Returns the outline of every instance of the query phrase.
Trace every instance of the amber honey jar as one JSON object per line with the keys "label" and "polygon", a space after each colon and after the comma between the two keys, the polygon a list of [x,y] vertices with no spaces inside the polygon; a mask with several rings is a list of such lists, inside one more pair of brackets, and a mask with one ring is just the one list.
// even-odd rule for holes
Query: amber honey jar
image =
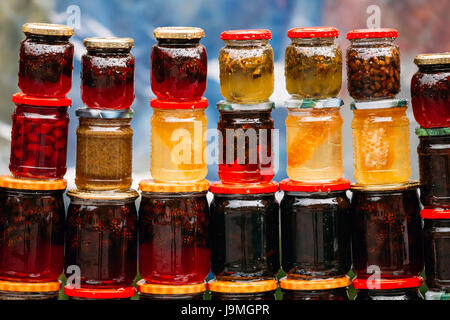
{"label": "amber honey jar", "polygon": [[202,282],[197,284],[177,285],[169,285],[148,283],[143,279],[137,282],[137,289],[139,293],[139,300],[203,300],[204,294],[207,287],[206,282]]}
{"label": "amber honey jar", "polygon": [[276,280],[270,279],[272,280],[252,281],[224,281],[212,280],[208,282],[208,288],[211,293],[211,300],[275,300],[275,292],[278,288],[278,284]]}

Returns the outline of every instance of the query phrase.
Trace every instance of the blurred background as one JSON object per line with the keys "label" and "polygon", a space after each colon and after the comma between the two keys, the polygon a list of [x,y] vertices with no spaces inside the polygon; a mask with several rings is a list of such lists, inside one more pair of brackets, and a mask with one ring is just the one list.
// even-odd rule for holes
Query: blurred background
{"label": "blurred background", "polygon": [[[417,53],[450,51],[450,29],[448,25],[448,13],[450,9],[450,1],[446,0],[296,0],[98,0],[0,0],[0,39],[2,46],[0,53],[0,97],[3,102],[0,111],[0,173],[8,173],[11,116],[15,106],[10,101],[12,94],[18,91],[17,78],[19,46],[24,37],[20,26],[26,22],[45,22],[75,25],[76,34],[71,40],[75,47],[73,88],[69,96],[73,99],[73,107],[70,111],[71,122],[69,130],[68,171],[67,177],[69,185],[73,186],[76,145],[75,131],[78,121],[75,115],[75,109],[82,106],[80,95],[80,57],[85,51],[81,41],[86,37],[101,36],[134,37],[136,46],[132,51],[136,58],[136,98],[132,107],[136,111],[133,123],[134,133],[134,187],[141,178],[149,178],[150,156],[150,131],[149,124],[151,113],[149,101],[153,96],[150,87],[149,55],[151,47],[156,43],[152,35],[153,29],[159,26],[196,26],[205,29],[206,37],[201,41],[207,49],[209,59],[207,97],[211,103],[207,113],[209,121],[208,128],[216,128],[218,113],[214,104],[220,100],[218,54],[223,42],[218,38],[221,32],[228,29],[265,28],[272,30],[273,38],[271,44],[275,53],[276,68],[275,91],[271,99],[276,102],[277,108],[273,113],[276,128],[280,130],[279,149],[279,159],[280,167],[274,180],[278,181],[286,177],[285,122],[287,112],[282,103],[287,97],[284,79],[284,50],[289,41],[286,35],[287,30],[293,27],[320,26],[334,26],[340,30],[339,42],[344,52],[349,44],[345,37],[347,31],[357,28],[365,28],[370,14],[368,7],[376,4],[380,10],[380,26],[398,28],[400,36],[397,42],[401,49],[402,73],[402,98],[410,99],[410,80],[416,69],[412,59]],[[345,75],[340,96],[346,101],[342,111],[344,119],[344,154],[345,176],[353,180],[353,169],[351,131],[351,115]],[[408,116],[411,122],[410,143],[413,178],[418,179],[418,170],[416,150],[418,140],[413,131],[417,125],[409,107]],[[217,165],[209,165],[208,180],[217,180]]]}

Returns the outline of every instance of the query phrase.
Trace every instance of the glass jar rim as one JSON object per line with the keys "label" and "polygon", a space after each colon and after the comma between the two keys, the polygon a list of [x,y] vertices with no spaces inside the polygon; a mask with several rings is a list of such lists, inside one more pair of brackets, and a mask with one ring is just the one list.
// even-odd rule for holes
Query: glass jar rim
{"label": "glass jar rim", "polygon": [[84,107],[77,109],[75,113],[77,117],[83,118],[100,119],[132,119],[134,114],[134,110],[130,108],[128,109],[112,110],[100,109],[96,109]]}
{"label": "glass jar rim", "polygon": [[229,112],[236,111],[269,111],[275,108],[275,103],[269,100],[264,102],[257,103],[251,104],[245,104],[230,102],[226,100],[222,100],[218,102],[217,102],[216,106],[219,111],[231,111]]}

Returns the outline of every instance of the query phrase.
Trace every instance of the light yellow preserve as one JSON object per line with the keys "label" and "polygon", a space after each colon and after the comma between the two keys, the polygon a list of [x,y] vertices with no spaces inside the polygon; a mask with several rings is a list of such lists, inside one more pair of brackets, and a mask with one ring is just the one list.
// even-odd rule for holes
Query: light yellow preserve
{"label": "light yellow preserve", "polygon": [[206,141],[207,119],[205,115],[205,109],[161,109],[153,108],[154,112],[151,121],[151,174],[154,180],[173,182],[185,182],[201,180],[205,178],[207,174],[207,167],[205,154],[206,146]]}
{"label": "light yellow preserve", "polygon": [[406,115],[406,107],[390,107],[392,108],[374,109],[359,109],[354,110],[354,118],[352,122],[353,134],[354,160],[354,174],[357,184],[363,184],[367,185],[378,184],[393,184],[404,183],[408,181],[411,174],[409,142],[409,121]]}
{"label": "light yellow preserve", "polygon": [[336,180],[342,177],[344,171],[342,160],[342,129],[343,121],[338,108],[308,108],[306,109],[289,109],[289,113],[286,120],[287,134],[287,174],[289,178],[296,181],[317,182],[323,182]]}

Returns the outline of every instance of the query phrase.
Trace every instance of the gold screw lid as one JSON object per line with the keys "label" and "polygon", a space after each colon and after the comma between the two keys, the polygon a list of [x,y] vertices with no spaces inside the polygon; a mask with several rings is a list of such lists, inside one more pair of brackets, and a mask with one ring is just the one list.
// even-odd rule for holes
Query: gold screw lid
{"label": "gold screw lid", "polygon": [[94,191],[84,190],[72,189],[67,192],[67,194],[71,199],[96,200],[100,201],[105,200],[134,200],[139,197],[139,193],[135,190],[131,189],[124,191],[117,190],[109,191]]}
{"label": "gold screw lid", "polygon": [[25,23],[22,27],[22,31],[25,33],[54,36],[70,36],[74,35],[74,28],[64,25],[55,24],[41,23]]}
{"label": "gold screw lid", "polygon": [[444,52],[446,53],[441,53],[421,54],[417,55],[414,60],[415,64],[419,66],[421,65],[425,65],[446,64],[450,64],[450,52]]}
{"label": "gold screw lid", "polygon": [[205,37],[205,34],[203,29],[195,27],[157,27],[153,32],[153,34],[156,39],[199,39]]}
{"label": "gold screw lid", "polygon": [[418,188],[420,186],[420,182],[415,180],[410,180],[410,181],[403,183],[396,184],[376,185],[372,185],[352,184],[351,186],[351,190],[369,191],[396,191],[410,189]]}
{"label": "gold screw lid", "polygon": [[115,49],[130,49],[135,46],[134,45],[134,40],[131,38],[104,37],[103,37],[90,37],[92,38],[87,38],[83,40],[83,43],[86,48],[102,48],[106,49],[110,48]]}

